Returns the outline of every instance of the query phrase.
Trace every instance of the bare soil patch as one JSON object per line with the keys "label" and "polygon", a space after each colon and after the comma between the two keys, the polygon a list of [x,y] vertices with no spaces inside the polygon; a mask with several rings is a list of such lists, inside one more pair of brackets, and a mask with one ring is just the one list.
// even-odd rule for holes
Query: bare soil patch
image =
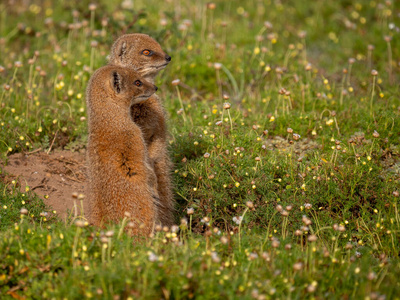
{"label": "bare soil patch", "polygon": [[[21,185],[21,191],[25,191],[25,187],[27,186],[44,200],[45,204],[49,206],[64,220],[68,215],[68,211],[74,212],[74,202],[77,206],[78,214],[81,214],[81,201],[73,198],[72,195],[75,191],[80,194],[85,194],[86,180],[87,182],[86,171],[86,157],[85,152],[76,152],[56,150],[48,154],[44,152],[40,152],[29,154],[18,153],[9,156],[6,162],[1,162],[1,166],[6,173],[8,173],[7,180],[15,180]],[[83,212],[88,211],[87,202],[83,198]]]}

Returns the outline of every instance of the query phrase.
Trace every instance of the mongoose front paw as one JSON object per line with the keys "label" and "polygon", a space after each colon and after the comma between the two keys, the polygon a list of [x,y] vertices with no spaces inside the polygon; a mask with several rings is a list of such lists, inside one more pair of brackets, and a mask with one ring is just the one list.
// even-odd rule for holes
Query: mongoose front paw
{"label": "mongoose front paw", "polygon": [[123,154],[122,156],[121,169],[123,173],[124,174],[129,177],[131,177],[138,174],[135,172],[133,166],[132,167],[129,163],[129,161]]}
{"label": "mongoose front paw", "polygon": [[126,163],[123,163],[121,166],[122,171],[126,176],[131,177],[138,174],[134,171],[133,168],[129,167]]}

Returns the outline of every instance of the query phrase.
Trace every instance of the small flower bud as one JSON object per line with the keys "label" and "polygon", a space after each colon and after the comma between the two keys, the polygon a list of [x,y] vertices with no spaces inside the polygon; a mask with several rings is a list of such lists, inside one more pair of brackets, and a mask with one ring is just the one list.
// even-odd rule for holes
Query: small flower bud
{"label": "small flower bud", "polygon": [[226,101],[223,105],[223,107],[226,111],[227,110],[231,108],[231,104],[227,102]]}
{"label": "small flower bud", "polygon": [[277,238],[273,238],[271,244],[273,248],[278,248],[280,244],[279,240]]}
{"label": "small flower bud", "polygon": [[90,3],[88,7],[90,11],[95,11],[97,9],[97,5],[93,3],[91,3],[91,5]]}
{"label": "small flower bud", "polygon": [[311,235],[308,237],[308,241],[313,242],[314,242],[318,239],[316,235],[312,234],[314,235]]}
{"label": "small flower bud", "polygon": [[306,31],[301,31],[298,33],[298,37],[303,39],[304,38],[306,37],[307,33]]}
{"label": "small flower bud", "polygon": [[222,236],[220,239],[221,243],[225,245],[226,244],[229,242],[228,238],[226,236]]}
{"label": "small flower bud", "polygon": [[311,220],[308,218],[306,217],[308,216],[303,215],[302,218],[302,222],[305,223],[303,224],[307,226],[312,224]]}
{"label": "small flower bud", "polygon": [[207,8],[211,10],[214,10],[216,8],[216,4],[212,2],[208,3],[207,4]]}
{"label": "small flower bud", "polygon": [[377,278],[376,273],[372,272],[370,272],[369,274],[368,272],[367,279],[371,281],[372,281],[376,279]]}
{"label": "small flower bud", "polygon": [[303,234],[304,233],[300,230],[296,230],[295,233],[296,236],[299,236]]}
{"label": "small flower bud", "polygon": [[392,39],[392,37],[390,36],[384,36],[384,40],[387,42],[390,42]]}
{"label": "small flower bud", "polygon": [[316,288],[316,286],[312,284],[310,284],[309,286],[308,284],[307,290],[310,294],[311,293],[315,292]]}
{"label": "small flower bud", "polygon": [[180,79],[176,79],[171,82],[171,84],[175,86],[179,85],[180,81]]}
{"label": "small flower bud", "polygon": [[171,228],[171,232],[173,233],[177,233],[179,229],[180,228],[176,225],[172,225]]}
{"label": "small flower bud", "polygon": [[254,207],[254,206],[253,202],[249,201],[248,202],[247,200],[246,205],[249,209],[253,209]]}
{"label": "small flower bud", "polygon": [[300,262],[298,262],[293,265],[293,269],[296,271],[300,271],[303,267],[303,264]]}
{"label": "small flower bud", "polygon": [[214,67],[216,70],[220,70],[222,68],[222,64],[220,63],[214,63]]}
{"label": "small flower bud", "polygon": [[283,210],[280,212],[282,216],[286,216],[285,217],[289,215],[288,211],[284,210]]}
{"label": "small flower bud", "polygon": [[349,242],[348,242],[345,247],[346,250],[351,250],[353,247],[353,245]]}
{"label": "small flower bud", "polygon": [[76,220],[75,223],[76,226],[79,227],[84,227],[85,226],[85,222],[82,220]]}

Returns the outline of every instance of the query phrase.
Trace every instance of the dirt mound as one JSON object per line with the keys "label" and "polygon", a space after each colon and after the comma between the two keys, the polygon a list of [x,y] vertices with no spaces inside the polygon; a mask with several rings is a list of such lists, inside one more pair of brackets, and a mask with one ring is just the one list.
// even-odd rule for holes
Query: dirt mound
{"label": "dirt mound", "polygon": [[[42,198],[46,204],[50,206],[64,220],[67,216],[68,210],[74,211],[74,200],[72,197],[72,193],[76,192],[80,194],[85,194],[86,179],[86,155],[82,152],[60,151],[54,151],[49,154],[42,152],[27,154],[18,153],[9,156],[6,163],[1,163],[3,169],[11,180],[16,180],[20,183],[22,191],[27,186]],[[80,200],[75,200],[78,207],[78,215],[81,211],[81,205]],[[87,212],[87,202],[84,198],[83,203],[83,210]]]}

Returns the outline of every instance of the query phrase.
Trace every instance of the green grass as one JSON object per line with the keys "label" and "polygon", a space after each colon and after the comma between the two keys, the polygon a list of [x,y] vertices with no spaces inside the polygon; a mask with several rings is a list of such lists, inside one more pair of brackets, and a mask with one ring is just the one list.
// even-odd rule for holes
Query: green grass
{"label": "green grass", "polygon": [[56,219],[55,215],[44,205],[43,200],[37,197],[33,192],[29,191],[29,187],[26,187],[26,192],[24,193],[19,192],[19,185],[14,181],[10,182],[7,184],[3,183],[4,179],[3,175],[1,178],[0,187],[1,191],[0,230],[2,232],[6,231],[20,221],[21,209],[25,208],[29,214],[30,223],[40,223],[51,222]]}
{"label": "green grass", "polygon": [[[134,242],[122,231],[127,222],[110,226],[113,236],[107,237],[97,229],[71,219],[65,223],[39,213],[50,210],[31,192],[22,195],[16,186],[2,178],[0,204],[0,296],[7,298],[93,298],[198,299],[229,298],[233,299],[306,298],[396,299],[400,296],[399,272],[400,217],[399,213],[400,165],[399,19],[400,7],[398,1],[217,1],[214,10],[204,1],[152,1],[134,1],[133,9],[101,0],[93,12],[88,9],[89,1],[60,1],[39,6],[39,0],[19,5],[0,4],[0,116],[0,150],[4,161],[11,153],[60,148],[73,150],[84,148],[87,140],[85,88],[93,70],[105,64],[113,40],[124,32],[144,32],[156,37],[173,61],[156,81],[169,116],[170,153],[173,160],[178,232],[156,232],[153,238]],[[22,206],[29,210],[28,216],[19,216]],[[176,79],[181,79],[177,87],[170,83]],[[224,102],[230,102],[230,109],[224,109]],[[194,208],[193,214],[187,215],[188,208]]]}

